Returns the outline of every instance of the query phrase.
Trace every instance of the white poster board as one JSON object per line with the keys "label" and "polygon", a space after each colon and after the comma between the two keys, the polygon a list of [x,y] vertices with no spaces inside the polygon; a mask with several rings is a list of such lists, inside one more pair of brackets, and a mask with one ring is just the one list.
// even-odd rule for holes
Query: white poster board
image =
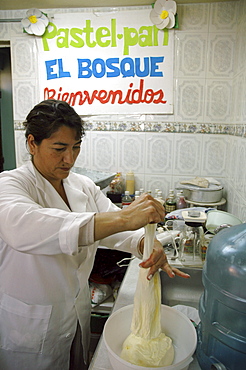
{"label": "white poster board", "polygon": [[40,100],[53,98],[66,101],[74,107],[78,114],[84,115],[103,114],[129,114],[142,113],[169,114],[173,113],[173,56],[174,30],[158,30],[151,22],[149,17],[150,9],[141,9],[137,10],[122,10],[106,13],[102,12],[98,13],[72,13],[56,14],[52,19],[44,35],[38,39],[38,49]]}

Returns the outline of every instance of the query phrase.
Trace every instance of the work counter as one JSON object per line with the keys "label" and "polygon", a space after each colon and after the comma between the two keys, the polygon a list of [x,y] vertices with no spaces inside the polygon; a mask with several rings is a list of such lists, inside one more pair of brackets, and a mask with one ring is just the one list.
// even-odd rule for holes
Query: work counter
{"label": "work counter", "polygon": [[[128,305],[133,304],[135,291],[138,278],[138,271],[139,267],[138,266],[141,261],[135,257],[130,263],[121,285],[119,291],[115,304],[112,311],[113,312],[123,307]],[[96,350],[93,357],[90,365],[89,370],[117,370],[113,369],[110,363],[107,350],[102,335]],[[189,370],[200,370],[200,367],[197,362],[195,357],[193,361],[190,365]]]}

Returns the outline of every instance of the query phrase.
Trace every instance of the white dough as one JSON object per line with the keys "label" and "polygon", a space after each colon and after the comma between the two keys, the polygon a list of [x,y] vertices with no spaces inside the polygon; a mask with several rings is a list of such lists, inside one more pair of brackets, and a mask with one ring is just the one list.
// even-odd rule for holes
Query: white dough
{"label": "white dough", "polygon": [[[136,291],[134,298],[134,306],[131,327],[131,333],[126,339],[123,344],[121,356],[123,359],[135,365],[147,367],[158,367],[171,365],[174,357],[174,350],[171,339],[161,332],[161,287],[159,271],[157,272],[149,282],[147,279],[148,269],[140,268]],[[152,251],[155,234],[156,226],[155,224],[145,226],[145,234],[144,259],[148,258]]]}
{"label": "white dough", "polygon": [[123,345],[123,349],[121,355],[123,359],[135,365],[147,367],[161,367],[171,365],[173,361],[174,355],[174,349],[172,344],[172,340],[163,333],[162,333],[156,338],[148,340],[138,337],[131,333],[125,341]]}

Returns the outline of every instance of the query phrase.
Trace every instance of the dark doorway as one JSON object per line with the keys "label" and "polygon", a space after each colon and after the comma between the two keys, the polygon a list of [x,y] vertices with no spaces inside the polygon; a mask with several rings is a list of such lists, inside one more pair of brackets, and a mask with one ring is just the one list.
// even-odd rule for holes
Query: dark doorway
{"label": "dark doorway", "polygon": [[15,150],[14,127],[13,113],[12,92],[11,64],[10,51],[10,47],[1,47],[0,43],[0,171],[12,169],[16,167]]}

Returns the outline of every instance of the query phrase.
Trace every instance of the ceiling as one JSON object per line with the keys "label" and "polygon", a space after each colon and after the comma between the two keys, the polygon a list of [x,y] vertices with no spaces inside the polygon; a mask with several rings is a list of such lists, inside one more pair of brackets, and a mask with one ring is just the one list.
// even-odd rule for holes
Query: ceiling
{"label": "ceiling", "polygon": [[[33,8],[43,9],[58,8],[64,8],[95,7],[107,7],[128,6],[132,6],[151,5],[156,0],[100,0],[102,1],[94,0],[0,0],[0,10],[28,9]],[[199,3],[209,3],[225,1],[231,1],[229,0],[176,0],[176,4]]]}

